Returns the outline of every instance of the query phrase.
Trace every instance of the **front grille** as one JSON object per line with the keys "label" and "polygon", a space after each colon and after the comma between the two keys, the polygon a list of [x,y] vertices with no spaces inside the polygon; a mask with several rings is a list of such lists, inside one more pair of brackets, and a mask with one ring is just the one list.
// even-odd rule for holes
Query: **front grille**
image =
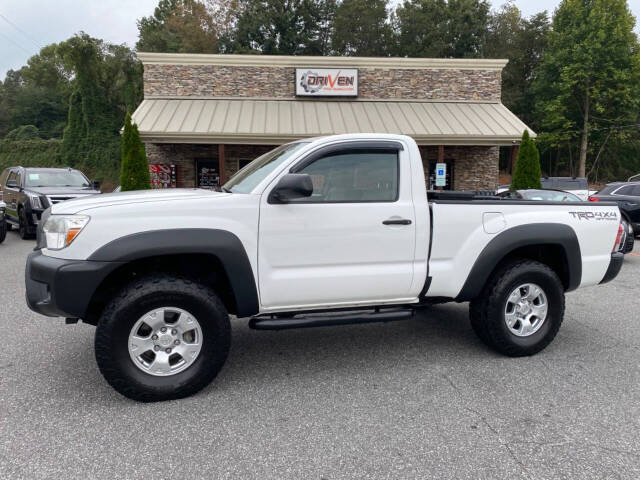
{"label": "front grille", "polygon": [[52,205],[68,200],[75,198],[77,197],[73,196],[49,196],[48,198],[51,205]]}

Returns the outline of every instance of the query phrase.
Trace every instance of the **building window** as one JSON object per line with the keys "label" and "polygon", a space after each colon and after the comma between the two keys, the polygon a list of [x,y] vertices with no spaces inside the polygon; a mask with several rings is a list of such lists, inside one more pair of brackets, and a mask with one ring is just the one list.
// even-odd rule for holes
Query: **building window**
{"label": "building window", "polygon": [[435,170],[437,161],[429,161],[429,174],[427,180],[427,189],[430,190],[442,189],[443,190],[453,190],[454,166],[454,162],[450,160],[446,160],[443,162],[447,165],[446,174],[446,185],[443,187],[436,187],[436,174]]}
{"label": "building window", "polygon": [[220,184],[220,177],[219,164],[218,160],[204,160],[198,159],[196,162],[196,180],[198,188],[207,189],[216,189]]}

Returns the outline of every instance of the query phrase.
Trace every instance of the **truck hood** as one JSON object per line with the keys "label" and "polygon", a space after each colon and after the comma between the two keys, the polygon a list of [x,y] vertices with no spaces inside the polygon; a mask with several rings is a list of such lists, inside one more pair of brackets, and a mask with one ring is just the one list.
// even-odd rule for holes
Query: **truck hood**
{"label": "truck hood", "polygon": [[74,214],[89,209],[137,203],[160,202],[172,202],[197,198],[199,197],[211,199],[211,198],[228,196],[228,193],[217,192],[208,190],[198,189],[156,189],[150,190],[123,192],[89,196],[85,198],[78,198],[59,203],[52,207],[51,214]]}
{"label": "truck hood", "polygon": [[40,195],[59,195],[63,196],[72,195],[84,195],[99,194],[101,191],[88,187],[26,187],[24,191],[34,193]]}

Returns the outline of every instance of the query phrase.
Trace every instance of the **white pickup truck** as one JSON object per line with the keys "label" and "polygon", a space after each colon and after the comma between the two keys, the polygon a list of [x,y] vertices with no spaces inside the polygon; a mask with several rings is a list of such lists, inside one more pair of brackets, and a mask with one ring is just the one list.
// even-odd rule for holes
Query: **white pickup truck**
{"label": "white pickup truck", "polygon": [[619,273],[623,256],[617,251],[621,233],[619,210],[614,203],[550,203],[506,200],[455,193],[433,192],[428,199],[421,157],[416,143],[407,136],[354,134],[305,140],[282,145],[252,162],[216,192],[194,189],[132,192],[98,196],[56,204],[45,212],[39,228],[37,249],[28,257],[26,269],[27,303],[35,312],[96,325],[95,349],[98,366],[108,382],[123,395],[144,402],[189,396],[207,385],[223,367],[231,343],[229,314],[249,319],[251,328],[275,329],[397,320],[410,317],[417,308],[448,301],[470,302],[471,325],[480,338],[494,350],[510,356],[534,355],[553,340],[564,318],[564,292],[609,281]]}

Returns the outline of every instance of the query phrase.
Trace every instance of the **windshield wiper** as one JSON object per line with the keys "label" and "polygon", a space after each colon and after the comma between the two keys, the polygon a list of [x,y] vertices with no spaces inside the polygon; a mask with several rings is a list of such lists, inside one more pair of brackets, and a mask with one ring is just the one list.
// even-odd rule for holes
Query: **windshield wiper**
{"label": "windshield wiper", "polygon": [[223,192],[227,193],[231,193],[233,192],[229,189],[223,186],[221,186],[220,189]]}

